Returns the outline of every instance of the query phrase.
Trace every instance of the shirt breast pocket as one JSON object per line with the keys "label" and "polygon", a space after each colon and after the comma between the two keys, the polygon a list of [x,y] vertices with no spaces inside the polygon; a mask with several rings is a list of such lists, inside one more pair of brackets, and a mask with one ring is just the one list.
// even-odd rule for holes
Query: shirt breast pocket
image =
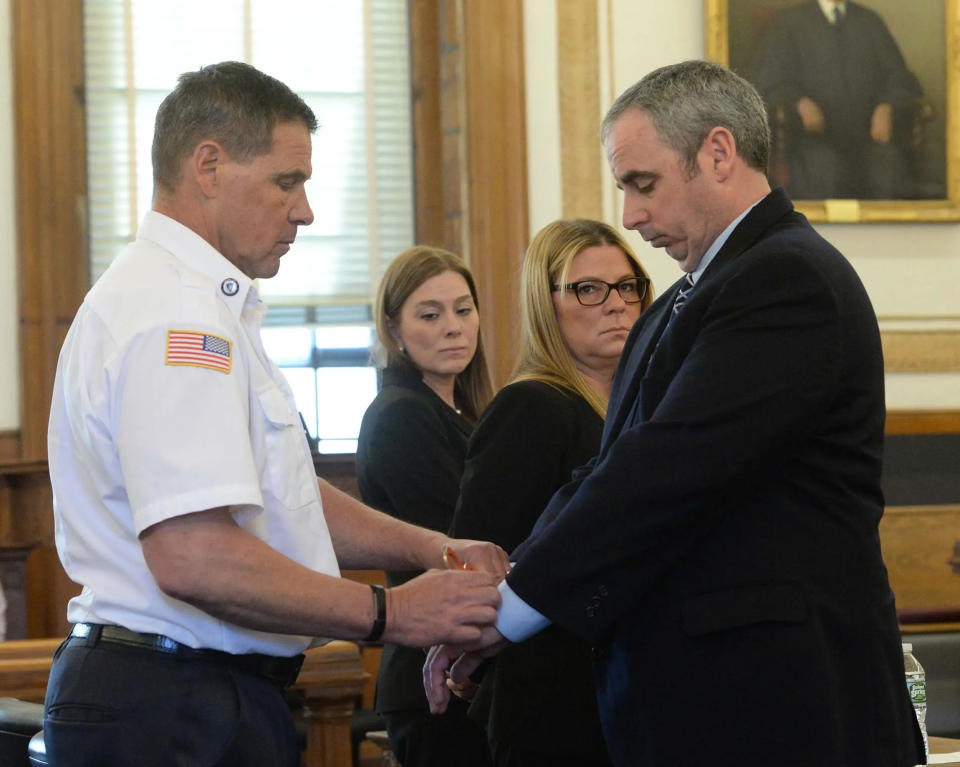
{"label": "shirt breast pocket", "polygon": [[272,496],[284,506],[291,509],[299,508],[317,499],[317,491],[315,473],[312,468],[308,448],[298,413],[289,403],[281,390],[272,383],[256,392],[263,418],[263,443],[265,470],[262,475],[263,492]]}

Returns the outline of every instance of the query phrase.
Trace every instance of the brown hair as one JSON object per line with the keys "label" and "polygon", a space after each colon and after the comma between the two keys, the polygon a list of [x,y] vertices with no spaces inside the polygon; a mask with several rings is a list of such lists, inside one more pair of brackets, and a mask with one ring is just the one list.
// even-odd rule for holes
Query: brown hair
{"label": "brown hair", "polygon": [[[429,246],[416,246],[402,252],[391,261],[379,285],[375,303],[375,321],[378,344],[377,359],[379,367],[420,372],[408,356],[400,349],[390,329],[399,321],[401,309],[411,294],[428,279],[447,271],[452,271],[462,276],[469,287],[475,306],[479,307],[476,287],[471,272],[460,257],[443,249]],[[455,391],[462,413],[470,420],[476,420],[492,396],[492,388],[487,366],[481,333],[478,328],[476,352],[464,371],[456,376]]]}

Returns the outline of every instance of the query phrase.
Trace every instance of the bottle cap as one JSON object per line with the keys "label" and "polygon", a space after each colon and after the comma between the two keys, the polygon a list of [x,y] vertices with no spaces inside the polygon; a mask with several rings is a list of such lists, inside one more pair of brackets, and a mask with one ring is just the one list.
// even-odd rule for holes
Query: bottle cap
{"label": "bottle cap", "polygon": [[912,643],[902,643],[902,649],[904,653],[911,653],[912,651]]}

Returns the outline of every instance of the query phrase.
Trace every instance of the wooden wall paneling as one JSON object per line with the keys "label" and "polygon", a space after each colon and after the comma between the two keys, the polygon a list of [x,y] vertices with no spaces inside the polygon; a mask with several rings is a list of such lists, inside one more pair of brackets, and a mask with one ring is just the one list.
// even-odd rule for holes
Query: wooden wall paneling
{"label": "wooden wall paneling", "polygon": [[886,372],[960,372],[960,331],[943,330],[920,332],[896,331],[886,331],[882,333],[883,354]]}
{"label": "wooden wall paneling", "polygon": [[488,0],[462,3],[463,22],[464,74],[466,89],[467,188],[469,200],[468,237],[471,266],[477,281],[484,338],[495,386],[505,383],[512,367],[518,343],[519,315],[518,289],[520,265],[528,240],[528,220],[524,73],[523,7],[514,0]]}
{"label": "wooden wall paneling", "polygon": [[11,557],[23,546],[21,572],[26,578],[26,635],[33,637],[63,634],[67,593],[78,588],[67,580],[53,550],[52,495],[44,463],[49,405],[59,348],[86,289],[88,280],[85,211],[85,146],[83,100],[82,0],[11,0],[15,116],[14,121],[18,235],[18,297],[20,324],[20,432],[4,438],[3,496],[0,500],[0,543]]}
{"label": "wooden wall paneling", "polygon": [[960,506],[953,505],[938,506],[913,506],[887,507],[880,524],[880,534],[883,556],[896,599],[898,609],[913,610],[924,608],[960,608],[960,574],[954,571],[951,561],[960,565],[960,552],[954,548],[960,536]]}
{"label": "wooden wall paneling", "polygon": [[437,4],[438,44],[438,88],[440,132],[440,143],[433,148],[441,155],[441,169],[440,188],[442,192],[443,215],[442,234],[444,247],[461,255],[470,263],[470,244],[467,237],[469,212],[466,181],[466,163],[467,143],[465,119],[465,99],[462,0],[439,0]]}
{"label": "wooden wall paneling", "polygon": [[316,474],[338,489],[359,500],[360,496],[356,472],[356,462],[354,454],[322,454],[313,456],[313,461]]}
{"label": "wooden wall paneling", "polygon": [[960,433],[960,410],[907,410],[887,411],[885,433],[890,434],[933,434]]}
{"label": "wooden wall paneling", "polygon": [[46,431],[48,410],[59,347],[87,286],[87,248],[85,232],[85,148],[83,98],[82,0],[12,0],[12,27],[14,40],[15,140],[18,227],[21,379],[21,459],[40,460],[46,455]]}
{"label": "wooden wall paneling", "polygon": [[18,461],[21,453],[19,431],[15,430],[4,430],[0,432],[0,464],[4,464],[13,463]]}
{"label": "wooden wall paneling", "polygon": [[54,527],[52,511],[52,493],[45,461],[31,464],[0,465],[0,575],[7,600],[7,637],[16,639],[62,635],[66,629],[66,601],[80,589],[68,580],[53,549]]}
{"label": "wooden wall paneling", "polygon": [[56,550],[53,545],[43,544],[32,549],[26,563],[27,609],[27,638],[36,638],[67,635],[70,625],[66,617],[68,601],[81,592],[81,587],[70,580],[63,569]]}
{"label": "wooden wall paneling", "polygon": [[528,240],[522,4],[509,0],[410,0],[418,241],[435,243],[464,256],[470,265],[478,285],[482,333],[495,385],[504,384],[512,367],[517,346],[519,265]]}
{"label": "wooden wall paneling", "polygon": [[30,548],[3,547],[0,551],[0,579],[6,604],[4,613],[5,627],[4,639],[25,639],[29,637],[27,614],[28,604],[27,581],[27,559],[30,552]]}
{"label": "wooden wall paneling", "polygon": [[62,639],[62,637],[33,640],[21,640],[0,642],[0,691],[3,695],[37,703],[43,702],[53,656]]}
{"label": "wooden wall paneling", "polygon": [[560,138],[563,216],[567,218],[580,217],[603,219],[603,151],[600,143],[599,130],[601,121],[598,11],[597,0],[556,0],[558,65],[558,98],[560,114]]}
{"label": "wooden wall paneling", "polygon": [[444,236],[444,221],[445,217],[443,181],[444,172],[443,135],[441,124],[440,89],[440,34],[439,9],[436,0],[411,0],[409,6],[411,53],[411,89],[413,113],[414,159],[414,178],[416,217],[415,237],[418,244],[426,244],[445,247],[456,252],[460,243],[446,243]]}
{"label": "wooden wall paneling", "polygon": [[436,245],[463,256],[469,262],[469,243],[465,240],[467,208],[465,178],[466,137],[463,127],[465,110],[461,38],[462,28],[461,0],[410,0],[411,46],[411,62],[415,172],[416,237],[418,243]]}
{"label": "wooden wall paneling", "polygon": [[32,464],[18,464],[14,466],[0,466],[0,544],[4,547],[28,547],[46,543],[52,543],[54,538],[52,508],[52,495],[47,468],[43,461]]}

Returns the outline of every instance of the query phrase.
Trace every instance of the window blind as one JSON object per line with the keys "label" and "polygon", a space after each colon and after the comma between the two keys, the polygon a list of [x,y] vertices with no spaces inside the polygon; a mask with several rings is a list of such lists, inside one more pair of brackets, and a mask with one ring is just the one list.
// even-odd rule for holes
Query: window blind
{"label": "window blind", "polygon": [[320,125],[313,138],[313,176],[306,188],[316,219],[311,226],[302,228],[277,277],[261,282],[261,294],[286,317],[337,316],[336,307],[369,307],[379,278],[392,256],[413,243],[413,198],[408,25],[406,0],[203,0],[84,0],[84,18],[90,257],[90,280],[94,282],[132,237],[152,198],[151,144],[155,111],[180,74],[220,60],[243,60],[288,84],[313,108]]}

